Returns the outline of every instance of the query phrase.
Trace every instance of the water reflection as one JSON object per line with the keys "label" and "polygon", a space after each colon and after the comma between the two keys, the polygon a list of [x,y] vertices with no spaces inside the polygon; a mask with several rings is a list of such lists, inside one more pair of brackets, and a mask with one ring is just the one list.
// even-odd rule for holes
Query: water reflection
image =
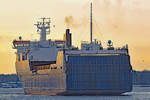
{"label": "water reflection", "polygon": [[4,89],[0,88],[0,100],[150,100],[150,87],[134,87],[134,88],[133,92],[122,94],[124,95],[116,96],[106,96],[108,95],[102,96],[47,96],[31,95],[24,95],[23,90],[24,89]]}

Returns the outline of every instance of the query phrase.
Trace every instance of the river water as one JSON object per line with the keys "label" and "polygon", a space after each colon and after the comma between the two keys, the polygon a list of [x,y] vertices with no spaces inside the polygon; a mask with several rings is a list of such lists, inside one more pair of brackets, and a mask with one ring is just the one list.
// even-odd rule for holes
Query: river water
{"label": "river water", "polygon": [[144,87],[134,86],[133,91],[129,93],[125,93],[124,95],[118,96],[46,96],[42,95],[44,96],[36,95],[24,95],[23,90],[22,88],[0,88],[0,100],[150,100],[150,87]]}

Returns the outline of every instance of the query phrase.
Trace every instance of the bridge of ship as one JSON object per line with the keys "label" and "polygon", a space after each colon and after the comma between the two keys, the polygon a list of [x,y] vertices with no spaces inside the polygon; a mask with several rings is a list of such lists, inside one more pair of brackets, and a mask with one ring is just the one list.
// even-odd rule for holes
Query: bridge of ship
{"label": "bridge of ship", "polygon": [[[21,48],[19,49],[24,48],[28,48],[37,47],[42,48],[42,46],[40,42],[38,41],[33,41],[23,40],[25,41],[21,40],[14,40],[13,43],[14,47],[13,48],[17,49]],[[50,41],[46,41],[46,46],[49,47],[56,45],[57,48],[60,48],[65,46],[65,41],[61,40],[57,40],[53,41],[49,40]]]}

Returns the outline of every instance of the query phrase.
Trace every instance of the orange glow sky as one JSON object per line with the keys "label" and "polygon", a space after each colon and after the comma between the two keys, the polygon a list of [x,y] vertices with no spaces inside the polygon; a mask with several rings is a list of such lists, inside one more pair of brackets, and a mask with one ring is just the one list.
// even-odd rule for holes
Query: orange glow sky
{"label": "orange glow sky", "polygon": [[[32,24],[35,24],[38,18],[43,17],[50,17],[52,20],[52,25],[55,25],[56,27],[51,29],[51,34],[47,38],[58,39],[62,39],[66,27],[65,22],[65,16],[72,16],[75,27],[73,26],[70,27],[73,35],[73,44],[79,46],[81,40],[85,40],[89,41],[89,6],[90,0],[1,0],[0,7],[0,73],[15,73],[15,50],[12,49],[12,43],[13,39],[17,39],[19,35],[20,36],[27,40],[29,39],[33,40],[35,39],[39,39],[39,35],[36,32],[36,27]],[[107,40],[111,40],[114,42],[114,46],[121,46],[127,44],[129,45],[129,50],[131,58],[131,62],[133,69],[138,70],[150,70],[150,37],[150,5],[149,7],[150,1],[148,0],[93,0],[94,12],[93,17],[94,15],[94,38],[100,39],[105,47]]]}

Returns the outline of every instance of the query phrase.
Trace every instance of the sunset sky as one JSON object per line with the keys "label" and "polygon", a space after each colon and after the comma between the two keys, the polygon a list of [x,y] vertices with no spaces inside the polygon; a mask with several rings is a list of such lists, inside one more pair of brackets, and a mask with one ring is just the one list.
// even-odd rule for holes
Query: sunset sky
{"label": "sunset sky", "polygon": [[[79,46],[82,40],[89,41],[89,16],[90,12],[89,8],[91,0],[0,0],[0,73],[8,74],[9,73],[15,73],[15,53],[16,51],[12,49],[12,41],[20,36],[22,36],[24,40],[38,40],[40,35],[36,33],[36,28],[34,25],[39,18],[44,17],[51,17],[51,26],[55,25],[56,26],[51,28],[51,34],[47,36],[47,38],[56,39],[62,39],[64,32],[67,27],[65,22],[65,18],[71,16],[72,22],[69,27],[71,30],[73,37],[73,44]],[[106,47],[107,40],[112,40],[115,47],[121,46],[127,44],[129,45],[129,51],[131,58],[131,62],[133,69],[138,70],[150,70],[150,8],[149,3],[150,5],[150,0],[92,0],[93,4],[94,34],[94,38],[95,38],[102,42],[104,47]]]}

